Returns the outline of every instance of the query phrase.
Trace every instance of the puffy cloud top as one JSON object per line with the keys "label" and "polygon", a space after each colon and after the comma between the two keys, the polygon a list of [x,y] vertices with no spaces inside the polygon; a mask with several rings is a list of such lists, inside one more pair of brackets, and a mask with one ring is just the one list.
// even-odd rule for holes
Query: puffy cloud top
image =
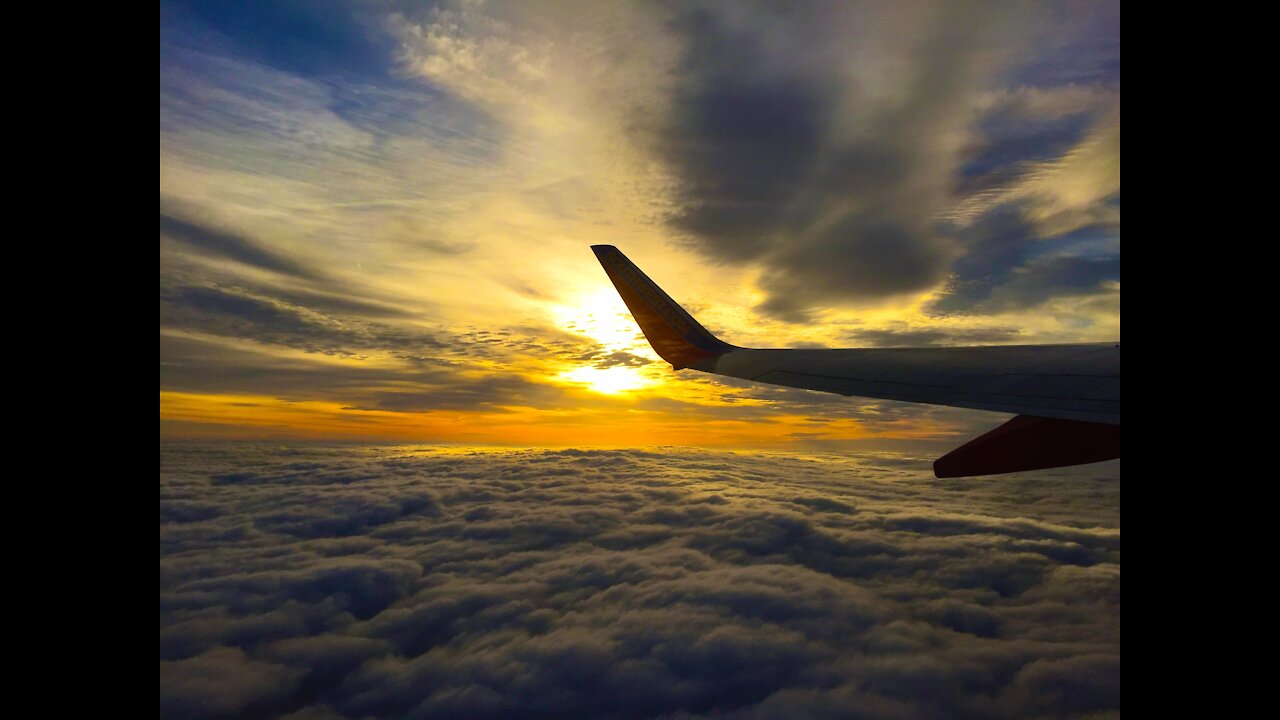
{"label": "puffy cloud top", "polygon": [[1119,485],[1117,463],[1018,476],[940,482],[920,472],[916,459],[741,454],[674,449],[651,451],[514,451],[350,447],[288,449],[250,446],[165,444],[161,472],[161,712],[164,717],[669,717],[800,717],[1006,718],[1119,715]]}

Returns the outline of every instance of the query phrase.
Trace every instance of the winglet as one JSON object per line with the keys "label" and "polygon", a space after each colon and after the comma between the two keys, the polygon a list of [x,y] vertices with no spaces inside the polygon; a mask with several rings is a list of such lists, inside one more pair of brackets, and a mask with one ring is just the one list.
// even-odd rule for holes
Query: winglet
{"label": "winglet", "polygon": [[718,339],[703,327],[615,247],[610,245],[595,245],[591,248],[656,353],[678,370],[724,354],[739,348]]}

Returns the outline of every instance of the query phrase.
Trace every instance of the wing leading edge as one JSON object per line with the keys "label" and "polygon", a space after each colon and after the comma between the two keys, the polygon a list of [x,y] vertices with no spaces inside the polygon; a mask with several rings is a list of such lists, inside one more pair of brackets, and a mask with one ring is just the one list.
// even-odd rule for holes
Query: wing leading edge
{"label": "wing leading edge", "polygon": [[929,348],[791,349],[753,349],[736,347],[713,336],[614,246],[600,245],[591,247],[656,353],[678,370],[686,368],[764,383],[856,396],[1012,413],[1019,416],[934,462],[935,475],[942,477],[994,474],[1103,461],[1119,457],[1120,389],[1120,343]]}

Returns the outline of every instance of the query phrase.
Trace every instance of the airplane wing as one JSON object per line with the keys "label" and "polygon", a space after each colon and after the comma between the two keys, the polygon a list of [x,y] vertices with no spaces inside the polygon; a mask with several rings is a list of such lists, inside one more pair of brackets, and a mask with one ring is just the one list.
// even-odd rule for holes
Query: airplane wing
{"label": "airplane wing", "polygon": [[1018,416],[934,462],[937,477],[983,475],[1097,462],[1119,457],[1120,389],[1120,343],[933,348],[755,349],[737,347],[714,337],[614,246],[595,245],[593,251],[656,353],[678,370],[686,368],[758,382],[856,396],[1012,413]]}

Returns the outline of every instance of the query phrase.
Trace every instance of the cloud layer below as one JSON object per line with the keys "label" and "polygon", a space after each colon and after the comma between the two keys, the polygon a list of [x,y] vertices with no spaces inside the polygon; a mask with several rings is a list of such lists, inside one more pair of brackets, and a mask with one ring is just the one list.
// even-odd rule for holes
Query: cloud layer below
{"label": "cloud layer below", "polygon": [[987,479],[937,481],[923,472],[918,458],[747,455],[696,450],[497,450],[163,444],[161,463],[161,710],[164,717],[603,717],[788,717],[1011,718],[1119,715],[1119,463]]}

